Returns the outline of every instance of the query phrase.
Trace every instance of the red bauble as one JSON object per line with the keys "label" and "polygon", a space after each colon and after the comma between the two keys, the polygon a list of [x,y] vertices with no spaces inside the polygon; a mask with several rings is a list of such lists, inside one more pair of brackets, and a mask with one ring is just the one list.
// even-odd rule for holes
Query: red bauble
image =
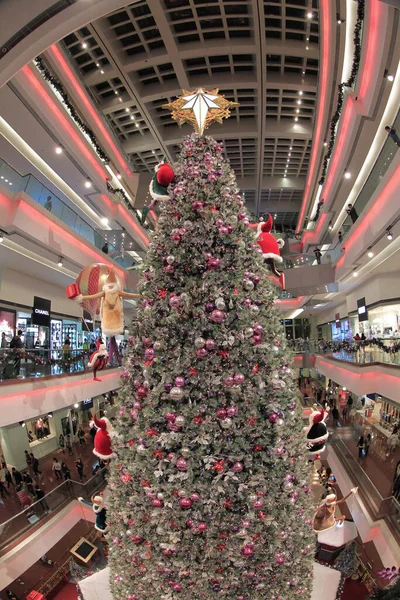
{"label": "red bauble", "polygon": [[182,498],[179,503],[181,508],[183,509],[187,509],[191,508],[192,504],[192,500],[189,499],[191,498]]}
{"label": "red bauble", "polygon": [[165,164],[161,165],[156,174],[156,178],[158,183],[163,186],[167,187],[173,181],[174,177],[174,172],[170,165],[165,163]]}
{"label": "red bauble", "polygon": [[181,471],[186,471],[187,469],[187,461],[183,458],[182,457],[177,459],[176,465],[177,469]]}
{"label": "red bauble", "polygon": [[219,420],[223,420],[226,419],[227,415],[227,411],[225,409],[221,408],[216,410],[216,415]]}
{"label": "red bauble", "polygon": [[163,507],[163,500],[156,498],[152,500],[152,505],[159,508]]}

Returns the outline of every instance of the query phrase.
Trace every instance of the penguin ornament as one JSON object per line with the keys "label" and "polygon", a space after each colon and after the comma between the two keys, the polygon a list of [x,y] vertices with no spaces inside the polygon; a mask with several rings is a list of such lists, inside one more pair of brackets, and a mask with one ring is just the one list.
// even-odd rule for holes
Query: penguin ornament
{"label": "penguin ornament", "polygon": [[280,250],[284,245],[284,239],[276,239],[271,232],[273,225],[273,221],[272,217],[269,213],[266,221],[261,221],[257,224],[252,224],[251,228],[256,230],[257,236],[256,240],[262,251],[264,261],[268,266],[270,270],[279,280],[283,290],[285,290],[285,280],[284,273],[277,270],[277,264],[281,264],[283,260],[280,254]]}
{"label": "penguin ornament", "polygon": [[317,411],[312,412],[309,418],[309,426],[305,428],[307,443],[307,449],[310,454],[317,454],[321,452],[325,449],[325,444],[329,436],[329,435],[325,421],[328,415],[328,413],[322,408]]}

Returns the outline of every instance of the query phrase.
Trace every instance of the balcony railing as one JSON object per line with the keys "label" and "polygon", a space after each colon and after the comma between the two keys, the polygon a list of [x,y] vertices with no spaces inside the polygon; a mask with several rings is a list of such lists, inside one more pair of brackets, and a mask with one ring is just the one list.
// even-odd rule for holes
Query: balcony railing
{"label": "balcony railing", "polygon": [[[32,174],[22,175],[19,173],[4,160],[0,158],[0,184],[5,186],[14,193],[19,191],[23,191],[39,204],[45,208],[52,214],[95,246],[101,251],[106,241],[106,240],[97,230],[92,227],[81,217],[63,201],[45,186]],[[119,250],[108,241],[108,256],[119,264],[124,268],[132,266],[132,260],[130,256],[121,256]]]}
{"label": "balcony railing", "polygon": [[354,341],[340,342],[327,342],[319,340],[290,340],[289,344],[294,352],[301,353],[318,354],[322,354],[335,359],[354,364],[366,366],[370,364],[377,363],[400,366],[400,351],[395,352],[395,346],[400,343],[400,338],[382,339],[382,341],[388,350],[386,351],[368,341],[356,343]]}
{"label": "balcony railing", "polygon": [[[66,375],[85,371],[92,351],[76,350],[62,351],[64,350],[26,349],[4,349],[0,351],[0,381],[5,381],[54,376]],[[112,368],[120,365],[113,355],[112,362],[105,368]]]}
{"label": "balcony railing", "polygon": [[0,550],[4,549],[11,543],[19,537],[43,522],[50,514],[52,515],[68,504],[72,500],[76,500],[79,496],[89,501],[92,495],[97,491],[105,487],[106,483],[105,479],[106,473],[106,469],[100,470],[86,482],[82,483],[71,480],[65,481],[46,495],[42,499],[35,502],[8,520],[0,524]]}

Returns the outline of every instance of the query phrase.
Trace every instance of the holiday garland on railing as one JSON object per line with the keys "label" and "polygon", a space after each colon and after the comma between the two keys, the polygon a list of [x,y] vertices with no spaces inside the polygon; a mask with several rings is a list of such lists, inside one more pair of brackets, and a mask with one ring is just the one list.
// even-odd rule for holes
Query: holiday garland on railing
{"label": "holiday garland on railing", "polygon": [[150,228],[147,222],[143,223],[141,215],[137,209],[131,204],[128,197],[122,188],[114,188],[108,180],[106,182],[107,190],[111,193],[119,197],[122,201],[127,209],[134,213],[141,226],[146,229],[150,229]]}
{"label": "holiday garland on railing", "polygon": [[324,157],[321,177],[318,183],[322,185],[325,181],[329,160],[331,157],[336,137],[336,128],[342,112],[344,97],[344,92],[346,88],[351,88],[354,84],[359,70],[361,55],[361,33],[364,17],[365,0],[358,0],[357,18],[354,30],[354,52],[351,73],[347,81],[338,85],[338,96],[336,110],[331,120],[330,129],[330,138],[327,151]]}
{"label": "holiday garland on railing", "polygon": [[317,205],[316,212],[311,221],[314,222],[318,221],[322,207],[324,203],[324,201],[322,198],[318,203]]}
{"label": "holiday garland on railing", "polygon": [[99,143],[96,136],[92,130],[80,117],[75,108],[71,103],[67,92],[62,84],[49,70],[45,65],[43,59],[38,56],[33,62],[43,77],[57,93],[61,96],[63,104],[78,127],[87,137],[99,157],[103,162],[108,164],[111,161],[109,157],[102,148]]}

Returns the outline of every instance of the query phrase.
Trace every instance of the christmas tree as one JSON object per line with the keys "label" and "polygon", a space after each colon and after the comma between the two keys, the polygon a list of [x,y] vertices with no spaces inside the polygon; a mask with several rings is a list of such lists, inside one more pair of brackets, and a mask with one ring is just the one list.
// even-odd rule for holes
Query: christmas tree
{"label": "christmas tree", "polygon": [[206,599],[273,600],[310,599],[315,536],[311,531],[311,493],[300,407],[288,350],[274,301],[275,293],[270,282],[231,168],[224,158],[222,144],[196,133],[185,139],[170,190],[170,200],[164,202],[142,271],[140,305],[132,324],[133,335],[126,359],[114,447],[118,457],[111,463],[109,525],[111,583],[114,600]]}
{"label": "christmas tree", "polygon": [[376,589],[368,598],[368,600],[399,600],[400,596],[400,578],[398,578],[386,587],[382,589]]}
{"label": "christmas tree", "polygon": [[357,544],[355,540],[349,542],[336,559],[334,563],[334,568],[341,571],[342,575],[347,578],[352,576],[356,574],[358,566],[357,548]]}

